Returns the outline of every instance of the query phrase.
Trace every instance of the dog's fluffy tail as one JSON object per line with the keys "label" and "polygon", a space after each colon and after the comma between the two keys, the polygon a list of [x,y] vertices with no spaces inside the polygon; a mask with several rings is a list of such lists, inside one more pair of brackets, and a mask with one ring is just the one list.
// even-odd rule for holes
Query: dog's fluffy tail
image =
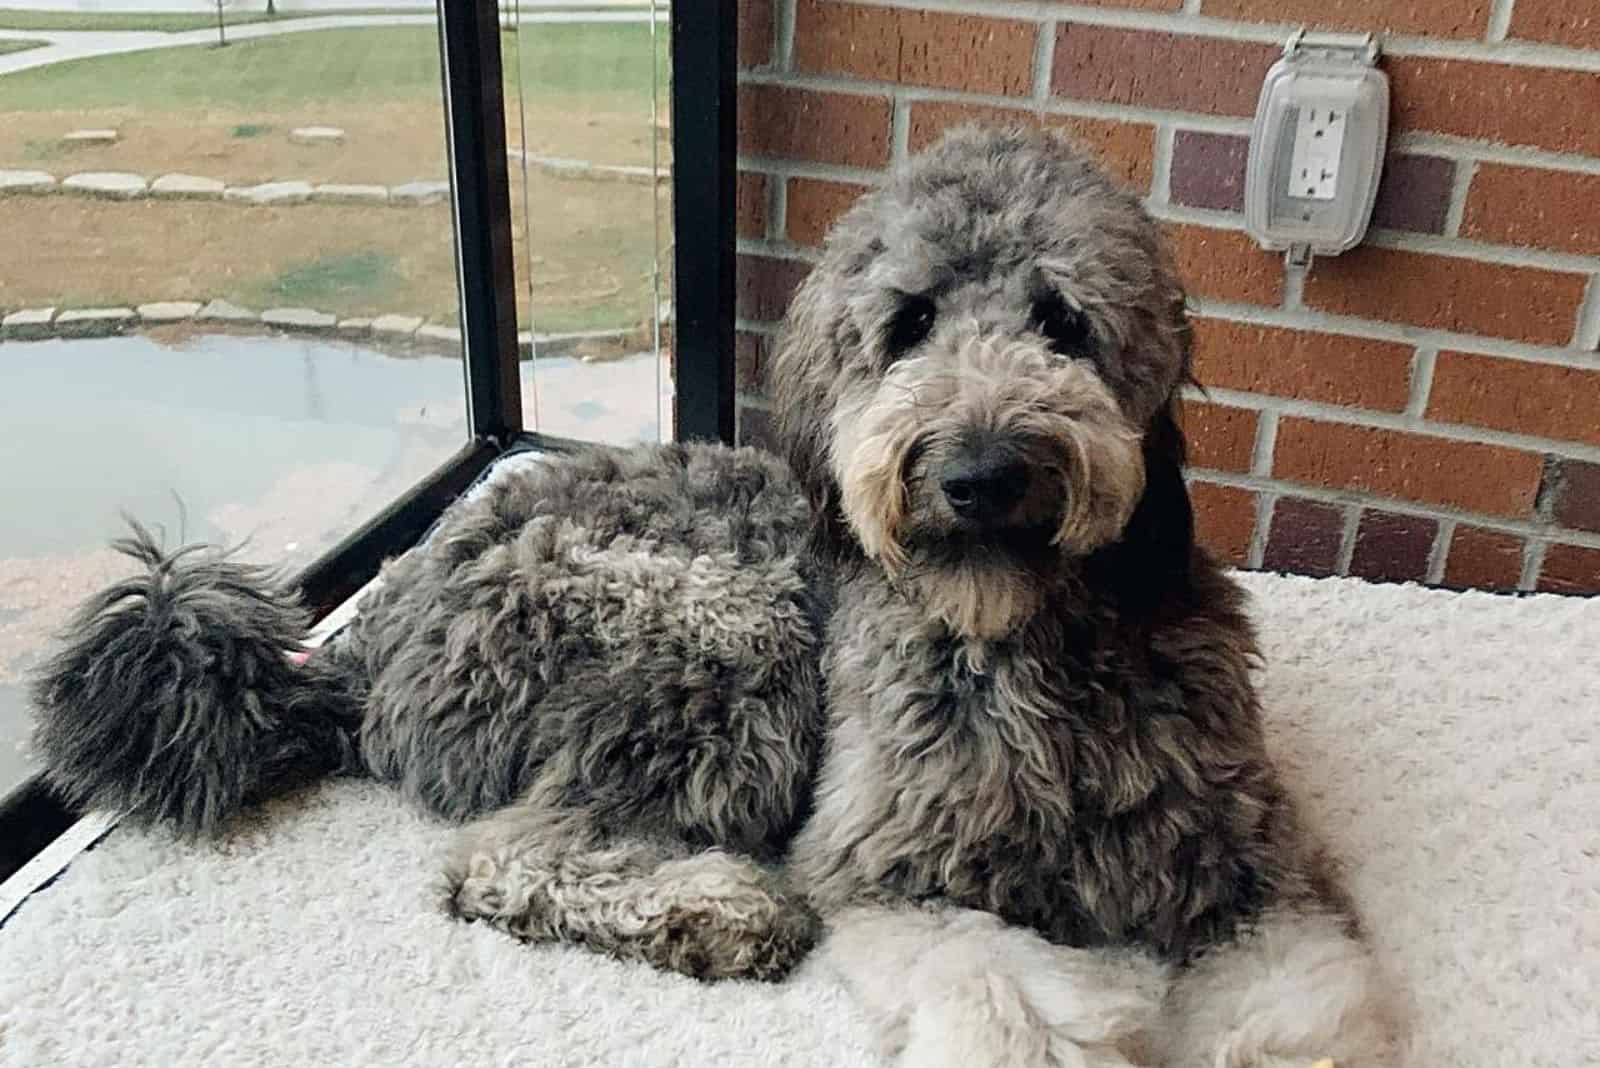
{"label": "dog's fluffy tail", "polygon": [[305,637],[310,617],[266,569],[238,562],[222,551],[196,545],[166,553],[145,529],[133,523],[133,535],[113,545],[145,566],[142,574],[111,586],[88,600],[68,629],[65,646],[41,667],[31,689],[37,717],[34,741],[48,780],[72,806],[120,811],[138,822],[166,824],[187,837],[211,834],[246,804],[298,781],[359,767],[355,739],[361,716],[362,687],[352,659],[319,654],[301,665],[289,659]]}

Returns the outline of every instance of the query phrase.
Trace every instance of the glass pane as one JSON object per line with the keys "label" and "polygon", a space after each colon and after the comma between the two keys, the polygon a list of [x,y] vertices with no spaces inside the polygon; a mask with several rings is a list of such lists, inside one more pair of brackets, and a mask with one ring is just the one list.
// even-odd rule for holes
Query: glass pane
{"label": "glass pane", "polygon": [[0,6],[0,440],[0,495],[8,515],[0,530],[0,793],[23,777],[24,677],[76,602],[128,569],[106,546],[127,513],[164,530],[166,540],[244,543],[243,557],[294,568],[309,561],[460,448],[466,437],[438,32],[431,4],[381,8],[365,15],[318,15],[311,0],[222,4],[169,0],[170,13],[142,13],[154,0],[26,0],[26,12]]}
{"label": "glass pane", "polygon": [[670,433],[670,368],[664,353],[671,239],[668,10],[666,2],[592,5],[585,12],[533,0],[502,0],[507,111],[523,352],[523,401],[526,426],[553,435],[617,443],[665,439]]}

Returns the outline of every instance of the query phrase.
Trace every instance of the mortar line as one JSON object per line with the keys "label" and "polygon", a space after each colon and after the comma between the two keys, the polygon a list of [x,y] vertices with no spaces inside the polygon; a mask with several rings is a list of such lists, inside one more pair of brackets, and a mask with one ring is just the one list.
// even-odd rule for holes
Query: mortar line
{"label": "mortar line", "polygon": [[1549,546],[1548,539],[1530,537],[1524,542],[1523,551],[1522,571],[1519,577],[1518,589],[1525,592],[1535,590]]}
{"label": "mortar line", "polygon": [[1443,581],[1450,549],[1458,522],[1454,519],[1443,519],[1439,521],[1434,541],[1431,547],[1424,580],[1429,585],[1440,585]]}
{"label": "mortar line", "polygon": [[1476,175],[1480,162],[1475,159],[1457,160],[1444,227],[1444,237],[1460,237],[1472,182]]}
{"label": "mortar line", "polygon": [[1485,40],[1491,42],[1502,42],[1507,39],[1514,11],[1515,0],[1493,0],[1490,16],[1486,32]]}
{"label": "mortar line", "polygon": [[1343,508],[1340,546],[1334,569],[1336,575],[1348,575],[1357,546],[1360,518],[1364,508],[1358,504],[1349,504]]}
{"label": "mortar line", "polygon": [[1424,418],[1428,401],[1430,396],[1438,352],[1436,348],[1429,346],[1419,346],[1413,354],[1410,371],[1410,392],[1404,414],[1420,420]]}

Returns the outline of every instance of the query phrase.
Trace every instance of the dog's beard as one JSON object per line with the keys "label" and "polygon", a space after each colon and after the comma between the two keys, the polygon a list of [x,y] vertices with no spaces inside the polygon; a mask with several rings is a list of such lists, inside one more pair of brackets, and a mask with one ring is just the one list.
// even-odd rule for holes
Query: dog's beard
{"label": "dog's beard", "polygon": [[1054,538],[1059,527],[1053,523],[986,531],[919,527],[914,521],[909,523],[903,539],[905,560],[894,579],[923,605],[931,618],[941,621],[955,634],[982,642],[1003,638],[1036,612],[1047,594],[1061,583],[1067,562]]}
{"label": "dog's beard", "polygon": [[[865,554],[894,580],[914,590],[927,611],[962,636],[989,641],[1012,632],[1035,612],[1068,564],[1116,538],[1126,524],[1144,488],[1141,440],[1098,375],[1080,363],[1060,360],[1028,341],[999,342],[975,337],[944,354],[903,361],[877,382],[864,382],[841,399],[832,419],[831,467],[840,492],[840,507]],[[937,464],[937,444],[974,429],[1014,439],[1027,459],[1034,501],[1024,501],[1021,523],[982,530],[964,525],[943,509],[925,466]]]}

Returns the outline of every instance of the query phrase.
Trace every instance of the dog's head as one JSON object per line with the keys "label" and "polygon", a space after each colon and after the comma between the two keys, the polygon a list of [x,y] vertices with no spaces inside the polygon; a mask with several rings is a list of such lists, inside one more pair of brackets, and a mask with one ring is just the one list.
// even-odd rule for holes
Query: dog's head
{"label": "dog's head", "polygon": [[1181,477],[1182,439],[1174,419],[1176,391],[1188,375],[1188,336],[1183,296],[1155,225],[1138,203],[1063,141],[1042,132],[966,129],[952,133],[855,206],[833,229],[820,262],[792,302],[775,365],[773,389],[791,462],[810,493],[823,546],[846,557],[858,553],[916,591],[929,611],[969,638],[999,638],[1034,612],[1046,590],[1116,556],[1138,556],[1124,570],[1186,568],[1189,548],[1189,508]]}

